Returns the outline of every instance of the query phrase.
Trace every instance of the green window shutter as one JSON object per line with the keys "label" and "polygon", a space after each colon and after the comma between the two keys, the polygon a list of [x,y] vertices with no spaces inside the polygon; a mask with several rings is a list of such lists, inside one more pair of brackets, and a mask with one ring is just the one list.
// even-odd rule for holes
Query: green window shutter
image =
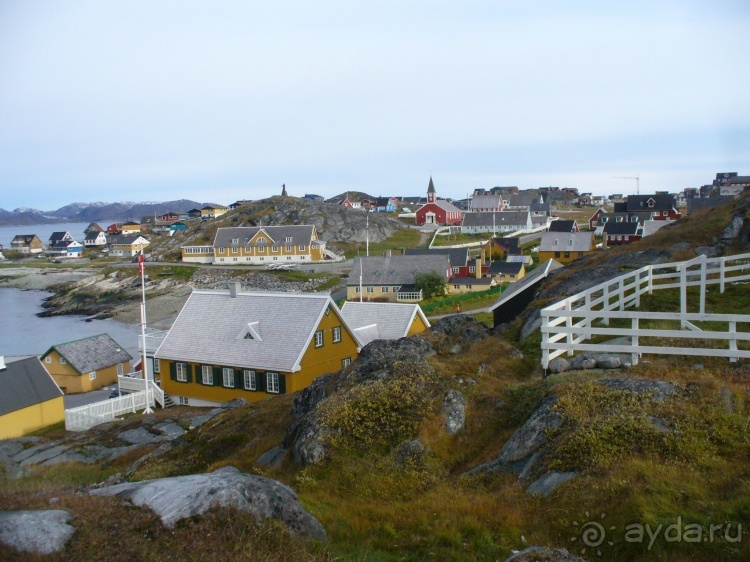
{"label": "green window shutter", "polygon": [[193,381],[193,366],[190,364],[186,364],[186,373],[187,383],[192,383]]}
{"label": "green window shutter", "polygon": [[173,361],[169,363],[169,370],[170,374],[169,375],[171,380],[176,381],[176,363]]}
{"label": "green window shutter", "polygon": [[214,367],[213,370],[213,385],[216,386],[222,386],[223,378],[222,368],[220,367]]}
{"label": "green window shutter", "polygon": [[285,394],[286,392],[286,380],[285,382],[286,376],[283,374],[279,373],[278,377],[279,379],[279,393],[281,394]]}
{"label": "green window shutter", "polygon": [[257,391],[261,391],[262,392],[266,391],[266,372],[256,372],[256,387]]}
{"label": "green window shutter", "polygon": [[244,389],[244,370],[240,369],[234,369],[234,389]]}

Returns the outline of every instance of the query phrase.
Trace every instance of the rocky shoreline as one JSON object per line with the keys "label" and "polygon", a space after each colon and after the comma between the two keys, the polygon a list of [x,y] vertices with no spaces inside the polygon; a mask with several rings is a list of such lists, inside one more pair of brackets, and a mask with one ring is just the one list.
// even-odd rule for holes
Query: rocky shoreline
{"label": "rocky shoreline", "polygon": [[[112,318],[125,323],[140,324],[140,303],[142,298],[140,278],[114,271],[105,275],[97,268],[70,269],[46,268],[41,269],[20,267],[4,269],[0,273],[0,287],[47,291],[54,293],[46,298],[42,306],[45,310],[38,315],[44,317],[70,314],[86,316],[97,319]],[[299,281],[291,281],[265,271],[245,271],[199,268],[187,282],[172,278],[160,278],[149,280],[146,285],[147,319],[150,326],[159,329],[167,329],[179,313],[193,289],[212,290],[226,290],[231,282],[240,282],[245,290],[300,292],[312,292],[329,283],[330,278],[322,277]]]}

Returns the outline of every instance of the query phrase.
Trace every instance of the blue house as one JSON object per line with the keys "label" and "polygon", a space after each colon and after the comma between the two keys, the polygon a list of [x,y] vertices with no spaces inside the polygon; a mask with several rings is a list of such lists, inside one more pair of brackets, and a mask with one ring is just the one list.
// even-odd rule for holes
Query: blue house
{"label": "blue house", "polygon": [[173,223],[169,225],[170,235],[172,235],[176,232],[180,231],[184,231],[186,228],[186,224],[180,221],[178,221]]}
{"label": "blue house", "polygon": [[376,212],[395,212],[396,208],[394,202],[391,198],[385,197],[378,197],[375,201],[374,207]]}

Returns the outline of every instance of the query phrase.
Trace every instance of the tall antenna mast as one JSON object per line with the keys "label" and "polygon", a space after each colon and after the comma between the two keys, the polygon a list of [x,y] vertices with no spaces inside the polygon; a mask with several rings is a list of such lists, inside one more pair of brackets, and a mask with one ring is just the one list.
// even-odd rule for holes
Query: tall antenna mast
{"label": "tall antenna mast", "polygon": [[636,191],[636,195],[639,195],[639,184],[640,180],[639,173],[634,177],[624,176],[616,176],[612,178],[617,179],[629,179],[636,180],[637,189]]}

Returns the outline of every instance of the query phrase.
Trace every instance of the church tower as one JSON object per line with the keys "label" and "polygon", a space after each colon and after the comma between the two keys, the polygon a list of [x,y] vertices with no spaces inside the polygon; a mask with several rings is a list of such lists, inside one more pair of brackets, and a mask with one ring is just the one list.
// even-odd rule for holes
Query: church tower
{"label": "church tower", "polygon": [[427,203],[435,203],[436,201],[436,193],[432,178],[430,175],[429,186],[428,184],[427,195]]}

